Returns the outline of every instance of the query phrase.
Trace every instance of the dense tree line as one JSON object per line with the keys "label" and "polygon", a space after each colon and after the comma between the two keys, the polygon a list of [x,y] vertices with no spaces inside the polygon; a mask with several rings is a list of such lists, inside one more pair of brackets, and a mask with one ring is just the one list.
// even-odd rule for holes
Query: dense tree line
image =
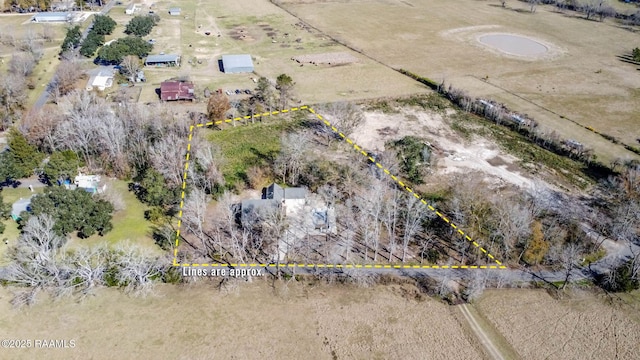
{"label": "dense tree line", "polygon": [[104,44],[105,35],[110,35],[115,28],[116,22],[108,16],[104,15],[96,15],[91,29],[84,40],[81,45],[80,54],[86,57],[90,57],[93,56],[97,49]]}
{"label": "dense tree line", "polygon": [[120,64],[127,56],[134,55],[141,59],[146,56],[151,52],[153,45],[137,36],[130,36],[118,39],[114,42],[101,48],[98,52],[97,57],[99,61],[112,64]]}

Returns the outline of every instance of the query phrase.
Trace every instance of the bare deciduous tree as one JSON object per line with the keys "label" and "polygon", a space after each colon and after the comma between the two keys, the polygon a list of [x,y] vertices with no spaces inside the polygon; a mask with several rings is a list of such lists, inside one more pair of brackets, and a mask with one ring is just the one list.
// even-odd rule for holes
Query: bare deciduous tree
{"label": "bare deciduous tree", "polygon": [[78,71],[79,65],[76,60],[63,60],[58,67],[54,77],[53,86],[49,90],[53,97],[55,102],[57,102],[58,98],[67,94],[73,90],[75,84],[82,75],[82,71]]}
{"label": "bare deciduous tree", "polygon": [[124,243],[117,246],[113,258],[113,265],[117,268],[116,277],[117,282],[123,285],[126,292],[137,296],[144,296],[148,294],[152,291],[155,279],[161,275],[169,262],[164,258],[156,257],[152,255],[146,250],[128,243]]}
{"label": "bare deciduous tree", "polygon": [[21,76],[25,77],[31,75],[36,65],[36,60],[33,54],[29,52],[20,52],[14,54],[11,58],[9,65],[9,70],[11,73],[23,75]]}
{"label": "bare deciduous tree", "polygon": [[276,174],[282,177],[282,181],[292,185],[297,185],[304,165],[305,157],[306,159],[305,152],[309,139],[306,133],[291,133],[282,136],[281,143],[281,149],[277,157],[276,157],[274,166]]}
{"label": "bare deciduous tree", "polygon": [[184,204],[182,219],[182,223],[186,232],[194,235],[201,241],[205,241],[205,226],[206,216],[205,218],[208,200],[206,193],[202,190],[198,188],[193,188],[189,194]]}
{"label": "bare deciduous tree", "polygon": [[128,78],[130,82],[135,82],[135,80],[139,71],[142,67],[140,60],[137,56],[129,55],[124,58],[121,63],[121,67],[124,71],[125,74]]}
{"label": "bare deciduous tree", "polygon": [[[338,102],[334,103],[330,103],[319,106],[319,110],[323,115],[337,130],[339,132],[346,136],[350,136],[357,127],[364,122],[364,114],[358,106],[349,102]],[[328,142],[332,139],[336,139],[341,138],[339,134],[331,128],[327,126],[323,123],[318,129],[323,133]]]}
{"label": "bare deciduous tree", "polygon": [[422,222],[426,214],[426,210],[417,198],[410,196],[405,196],[405,200],[402,202],[403,204],[402,214],[404,218],[403,239],[402,262],[405,262],[407,256],[409,243],[413,240],[415,235],[422,230]]}

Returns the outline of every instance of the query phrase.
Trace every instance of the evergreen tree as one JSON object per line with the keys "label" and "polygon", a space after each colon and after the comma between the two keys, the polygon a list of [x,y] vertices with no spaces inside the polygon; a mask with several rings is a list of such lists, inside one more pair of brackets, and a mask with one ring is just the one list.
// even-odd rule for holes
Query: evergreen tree
{"label": "evergreen tree", "polygon": [[64,40],[61,46],[62,52],[70,50],[78,46],[80,43],[82,36],[80,29],[80,26],[77,25],[68,29]]}
{"label": "evergreen tree", "polygon": [[178,189],[170,189],[166,184],[164,177],[157,171],[151,168],[146,171],[138,189],[136,191],[136,195],[141,201],[153,206],[166,207],[175,204],[178,199]]}
{"label": "evergreen tree", "polygon": [[106,15],[95,15],[92,31],[99,35],[110,35],[116,27],[117,23],[110,17]]}
{"label": "evergreen tree", "polygon": [[127,25],[125,29],[125,33],[129,35],[135,35],[141,37],[148,35],[157,22],[157,18],[152,16],[140,15],[133,17]]}
{"label": "evergreen tree", "polygon": [[50,157],[48,162],[44,165],[43,172],[45,177],[49,184],[54,184],[59,180],[66,180],[78,173],[78,167],[82,166],[82,163],[76,153],[70,150],[54,152]]}
{"label": "evergreen tree", "polygon": [[104,200],[97,200],[89,193],[81,189],[73,190],[67,190],[61,187],[54,187],[52,188],[47,188],[43,194],[34,196],[31,202],[32,214],[24,214],[22,222],[26,222],[30,215],[36,216],[42,214],[49,214],[55,221],[54,230],[57,234],[63,236],[77,230],[78,237],[85,238],[97,233],[103,235],[112,229],[111,218],[112,218],[113,206],[108,202]]}
{"label": "evergreen tree", "polygon": [[33,174],[34,170],[39,166],[44,156],[36,148],[36,147],[29,144],[26,139],[19,131],[14,128],[12,128],[9,133],[9,139],[8,143],[9,147],[9,161],[14,170],[13,175],[17,178],[27,177]]}
{"label": "evergreen tree", "polygon": [[0,194],[0,234],[4,233],[5,227],[5,223],[4,225],[3,220],[5,220],[9,218],[11,214],[11,205],[4,202],[1,192]]}

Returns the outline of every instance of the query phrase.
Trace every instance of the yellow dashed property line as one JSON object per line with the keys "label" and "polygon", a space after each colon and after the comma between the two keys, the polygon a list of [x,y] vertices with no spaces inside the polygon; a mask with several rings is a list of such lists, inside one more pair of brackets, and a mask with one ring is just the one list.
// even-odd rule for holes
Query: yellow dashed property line
{"label": "yellow dashed property line", "polygon": [[[260,263],[232,263],[228,264],[218,263],[187,263],[177,264],[174,262],[174,266],[189,267],[210,267],[254,267],[265,268],[269,267],[292,268],[345,268],[349,269],[353,268],[382,269],[506,269],[506,266],[486,265],[477,266],[473,265],[419,265],[397,264],[348,264],[298,263],[284,263],[276,264],[272,263],[268,264]],[[173,252],[177,254],[177,248]]]}
{"label": "yellow dashed property line", "polygon": [[[179,210],[174,253],[173,265],[182,267],[195,266],[204,266],[259,267],[316,268],[349,268],[404,269],[503,269],[507,268],[491,254],[468,236],[462,230],[429,204],[380,163],[338,129],[309,106],[303,106],[251,115],[229,119],[205,122],[190,126],[183,174],[183,180]],[[178,250],[181,228],[186,186],[190,158],[191,146],[194,129],[236,121],[241,121],[261,117],[291,112],[300,110],[307,110],[313,114],[334,132],[379,168],[402,188],[426,205],[428,209],[434,213],[484,253],[499,266],[487,266],[451,265],[417,265],[367,264],[363,265],[359,264],[276,264],[238,263],[225,265],[215,263],[199,264],[177,263]]]}

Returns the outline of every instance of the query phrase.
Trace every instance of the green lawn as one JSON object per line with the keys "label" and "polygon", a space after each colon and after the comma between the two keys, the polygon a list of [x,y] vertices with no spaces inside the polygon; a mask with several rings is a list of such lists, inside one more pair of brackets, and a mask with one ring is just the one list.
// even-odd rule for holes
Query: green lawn
{"label": "green lawn", "polygon": [[253,166],[268,166],[273,160],[279,151],[281,138],[284,133],[289,132],[301,125],[299,121],[291,121],[289,117],[281,116],[274,117],[254,124],[236,126],[227,128],[222,131],[208,131],[207,139],[221,148],[225,160],[222,169],[227,186],[231,188],[241,186],[246,182],[246,170]]}
{"label": "green lawn", "polygon": [[[27,198],[33,193],[27,188],[16,188],[6,187],[2,189],[1,194],[4,202],[11,205],[21,198]],[[4,233],[0,234],[0,240],[4,240],[6,238],[11,245],[17,239],[20,233],[18,229],[18,224],[12,219],[10,218],[2,222],[6,225]],[[4,264],[4,255],[8,247],[4,243],[4,241],[0,241],[0,264]],[[35,193],[41,193],[44,188],[35,188]]]}
{"label": "green lawn", "polygon": [[160,250],[155,244],[151,236],[151,223],[144,218],[144,212],[149,208],[139,201],[132,192],[128,191],[128,185],[127,181],[115,180],[108,182],[107,186],[115,190],[121,194],[125,204],[125,208],[119,212],[115,212],[112,219],[113,229],[103,236],[94,235],[86,239],[80,239],[75,236],[71,236],[70,244],[74,246],[82,244],[85,245],[96,245],[102,243],[106,243],[112,245],[128,240],[135,244],[150,248]]}

